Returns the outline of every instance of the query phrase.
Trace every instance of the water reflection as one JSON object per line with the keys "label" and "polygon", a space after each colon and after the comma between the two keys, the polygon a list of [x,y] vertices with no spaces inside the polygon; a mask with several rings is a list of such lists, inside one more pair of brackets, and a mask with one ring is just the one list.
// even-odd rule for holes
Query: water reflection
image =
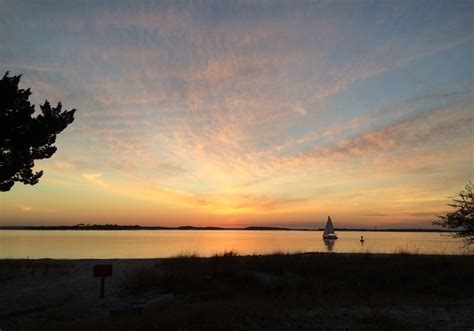
{"label": "water reflection", "polygon": [[[232,251],[240,255],[255,254],[270,254],[276,252],[291,252],[376,253],[391,253],[401,251],[430,254],[466,254],[461,238],[453,238],[439,233],[403,232],[388,232],[338,231],[337,246],[333,240],[322,240],[322,231],[254,231],[242,230],[210,231],[148,230],[135,231],[131,230],[116,231],[98,230],[83,231],[27,230],[0,230],[0,258],[74,258],[144,258],[167,257],[183,254],[195,254],[206,256]],[[361,236],[366,239],[364,243],[360,242]]]}
{"label": "water reflection", "polygon": [[328,252],[332,252],[335,241],[334,239],[323,239],[326,246]]}

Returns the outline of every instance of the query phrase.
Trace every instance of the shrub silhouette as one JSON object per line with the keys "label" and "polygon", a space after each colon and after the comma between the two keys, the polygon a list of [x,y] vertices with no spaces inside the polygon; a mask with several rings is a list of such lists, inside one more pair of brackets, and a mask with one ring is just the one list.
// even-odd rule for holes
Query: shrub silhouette
{"label": "shrub silhouette", "polygon": [[439,217],[439,221],[433,223],[455,231],[455,236],[463,238],[466,245],[474,244],[474,185],[470,180],[463,189],[452,199],[452,203],[448,204],[448,206],[453,207],[453,211]]}
{"label": "shrub silhouette", "polygon": [[56,140],[56,135],[63,131],[74,119],[75,109],[62,111],[62,106],[60,102],[53,108],[47,100],[40,107],[41,113],[34,118],[35,108],[28,99],[31,94],[30,89],[19,89],[18,85],[22,75],[10,76],[8,71],[0,81],[0,191],[9,191],[16,181],[32,185],[37,184],[44,171],[33,172],[34,160],[49,158],[56,152],[57,148],[53,145]]}

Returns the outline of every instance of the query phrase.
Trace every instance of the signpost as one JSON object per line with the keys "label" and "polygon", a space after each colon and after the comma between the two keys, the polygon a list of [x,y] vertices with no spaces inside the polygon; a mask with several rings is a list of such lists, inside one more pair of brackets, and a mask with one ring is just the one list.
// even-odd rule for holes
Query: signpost
{"label": "signpost", "polygon": [[112,265],[110,264],[104,264],[100,265],[94,265],[93,270],[93,276],[95,277],[99,277],[101,278],[100,297],[101,299],[104,298],[105,278],[106,277],[111,277],[112,275]]}

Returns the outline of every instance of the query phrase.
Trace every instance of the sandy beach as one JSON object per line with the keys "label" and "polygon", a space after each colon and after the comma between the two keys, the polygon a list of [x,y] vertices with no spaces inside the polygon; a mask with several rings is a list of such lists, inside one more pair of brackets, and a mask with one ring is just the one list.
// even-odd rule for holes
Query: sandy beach
{"label": "sandy beach", "polygon": [[[432,256],[401,254],[301,254],[294,255],[278,254],[266,256],[239,256],[229,253],[223,256],[204,258],[192,256],[164,259],[102,260],[1,260],[0,282],[1,330],[47,330],[178,329],[335,329],[451,329],[470,330],[474,326],[473,301],[474,256]],[[100,279],[92,277],[94,264],[113,264],[113,275],[105,280],[105,299],[99,299]]]}

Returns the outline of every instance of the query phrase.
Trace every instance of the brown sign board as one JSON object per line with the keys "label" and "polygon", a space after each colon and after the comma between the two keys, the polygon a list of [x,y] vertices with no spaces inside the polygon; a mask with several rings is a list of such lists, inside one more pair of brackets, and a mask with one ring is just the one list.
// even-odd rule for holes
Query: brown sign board
{"label": "brown sign board", "polygon": [[112,265],[110,264],[103,264],[101,265],[94,265],[93,271],[94,275],[94,277],[108,277],[112,276]]}

